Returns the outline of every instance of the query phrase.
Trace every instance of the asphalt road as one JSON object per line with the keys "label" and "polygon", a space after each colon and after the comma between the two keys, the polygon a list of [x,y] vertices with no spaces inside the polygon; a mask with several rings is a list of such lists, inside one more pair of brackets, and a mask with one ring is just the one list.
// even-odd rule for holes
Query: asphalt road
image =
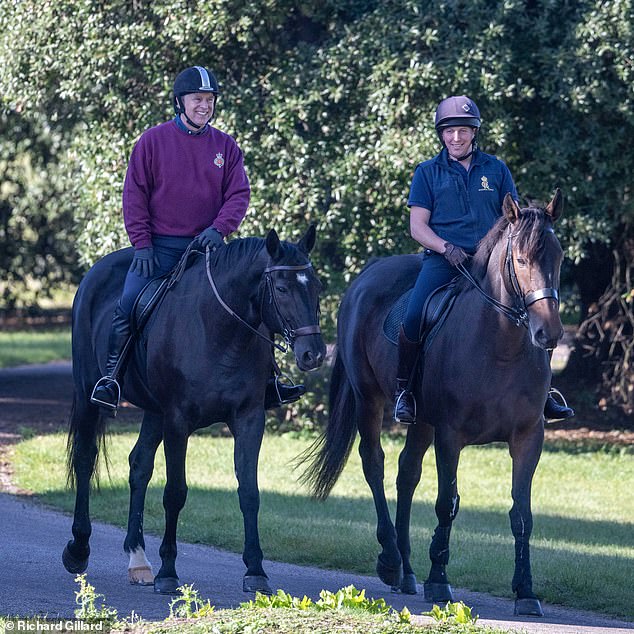
{"label": "asphalt road", "polygon": [[[61,553],[71,534],[71,517],[45,508],[26,495],[0,493],[0,614],[15,616],[43,616],[66,619],[74,617],[76,584],[73,575],[66,572],[61,562]],[[106,605],[117,609],[121,619],[134,613],[148,620],[162,619],[169,615],[169,605],[172,598],[154,594],[152,587],[131,586],[127,580],[127,557],[123,551],[124,531],[95,522],[91,542],[92,553],[87,575],[88,580],[105,599]],[[55,427],[66,415],[55,411],[55,407],[68,407],[69,364],[55,364],[30,369],[0,370],[0,432],[0,445],[18,437],[18,426],[12,434],[11,427],[37,411],[45,411],[49,419],[42,428]],[[513,601],[454,587],[455,600],[465,602],[479,617],[479,623],[523,632],[541,634],[615,634],[634,631],[634,623],[614,620],[600,615],[543,604],[544,618],[513,617]],[[432,605],[424,601],[421,585],[417,595],[394,594],[375,577],[264,561],[272,588],[281,588],[295,597],[309,596],[316,601],[322,589],[334,591],[351,584],[360,589],[365,588],[367,597],[382,598],[398,611],[406,605],[414,616],[430,610]],[[242,578],[245,569],[240,555],[204,546],[179,543],[178,569],[182,583],[193,584],[201,597],[208,599],[218,609],[235,607],[254,596],[242,592]],[[159,538],[146,536],[147,554],[156,572],[160,560],[158,556]]]}

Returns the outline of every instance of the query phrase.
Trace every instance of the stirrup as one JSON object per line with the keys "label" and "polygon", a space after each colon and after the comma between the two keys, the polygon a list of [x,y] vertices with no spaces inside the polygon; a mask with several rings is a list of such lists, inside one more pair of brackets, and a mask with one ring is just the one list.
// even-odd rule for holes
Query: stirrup
{"label": "stirrup", "polygon": [[417,417],[417,405],[415,397],[412,395],[414,406],[414,413],[412,421],[403,421],[398,418],[396,414],[401,400],[406,393],[408,393],[408,390],[404,389],[401,390],[396,399],[394,409],[394,417],[395,422],[406,425],[415,424]]}
{"label": "stirrup", "polygon": [[[273,383],[275,393],[280,404],[288,404],[296,401],[302,396],[296,397],[292,397],[283,399],[280,391],[280,385],[282,388],[291,389],[299,387],[290,377],[284,374],[276,374],[275,379]],[[280,379],[285,379],[286,382],[281,382]]]}
{"label": "stirrup", "polygon": [[[548,396],[555,395],[557,395],[561,401],[562,402],[557,404],[559,404],[563,407],[569,408],[569,406],[564,396],[558,389],[551,386],[548,393]],[[554,399],[555,401],[558,399]]]}
{"label": "stirrup", "polygon": [[[121,395],[121,387],[118,381],[114,377],[106,375],[97,381],[93,389],[90,399],[91,403],[112,411],[116,412],[120,403]],[[114,405],[111,403],[107,402],[95,397],[95,393],[98,387],[108,382],[113,383],[116,388],[116,404]]]}
{"label": "stirrup", "polygon": [[568,404],[564,396],[558,389],[551,386],[548,393],[546,403],[548,403],[548,399],[552,399],[552,401],[558,408],[567,409],[570,413],[564,416],[556,416],[548,417],[544,414],[545,423],[548,424],[559,422],[574,417],[575,414],[573,409]]}

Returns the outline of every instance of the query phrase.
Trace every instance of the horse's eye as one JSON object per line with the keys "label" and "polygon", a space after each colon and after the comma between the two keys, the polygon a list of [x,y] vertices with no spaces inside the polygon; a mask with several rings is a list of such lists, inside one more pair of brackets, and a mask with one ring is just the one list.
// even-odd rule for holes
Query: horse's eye
{"label": "horse's eye", "polygon": [[287,293],[288,291],[287,287],[286,286],[276,285],[276,291],[278,291],[280,293]]}
{"label": "horse's eye", "polygon": [[518,257],[517,260],[518,265],[522,266],[526,266],[527,263],[525,259],[520,257]]}

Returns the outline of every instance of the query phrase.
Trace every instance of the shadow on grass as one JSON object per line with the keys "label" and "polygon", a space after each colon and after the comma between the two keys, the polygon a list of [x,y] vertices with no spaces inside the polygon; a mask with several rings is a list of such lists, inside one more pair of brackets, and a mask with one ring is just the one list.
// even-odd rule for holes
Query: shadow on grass
{"label": "shadow on grass", "polygon": [[[598,611],[634,620],[634,588],[631,583],[633,522],[620,523],[543,515],[535,511],[531,553],[535,591],[549,602]],[[324,502],[315,501],[300,491],[294,495],[262,491],[259,521],[262,546],[267,559],[373,575],[379,546],[375,536],[376,518],[372,502],[366,498],[333,496]],[[448,573],[454,586],[511,597],[514,550],[508,515],[503,511],[479,510],[462,507],[454,524]],[[236,491],[192,486],[179,521],[178,541],[204,544],[240,553],[243,545],[243,525]],[[415,501],[412,508],[412,562],[421,582],[429,570],[428,547],[436,522],[433,504]],[[101,490],[91,493],[91,512],[93,520],[109,521],[125,529],[127,521],[128,487],[103,484]],[[161,537],[164,525],[163,488],[158,484],[149,486],[144,525],[147,533]],[[74,497],[70,491],[54,490],[37,499],[72,513]]]}

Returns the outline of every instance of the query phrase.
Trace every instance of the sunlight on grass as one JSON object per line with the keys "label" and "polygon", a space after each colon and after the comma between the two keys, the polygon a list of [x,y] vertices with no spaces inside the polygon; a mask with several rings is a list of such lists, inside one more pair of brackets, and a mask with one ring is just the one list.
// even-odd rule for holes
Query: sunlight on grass
{"label": "sunlight on grass", "polygon": [[0,332],[0,367],[5,367],[35,363],[43,363],[63,359],[70,359],[71,353],[71,339],[70,330],[50,330],[52,331],[24,332]]}
{"label": "sunlight on grass", "polygon": [[[543,453],[533,488],[534,531],[531,545],[535,588],[549,601],[626,616],[634,616],[634,590],[629,580],[634,566],[634,547],[632,540],[634,500],[631,494],[634,466],[631,456],[603,452],[568,454],[563,452]],[[311,500],[306,489],[297,484],[298,471],[292,471],[291,463],[307,446],[309,441],[288,436],[265,436],[260,457],[259,480],[261,495],[260,525],[262,545],[267,558],[373,574],[378,550],[374,507],[356,448],[329,499],[324,503]],[[457,480],[461,497],[460,510],[452,532],[451,558],[448,570],[452,585],[509,596],[514,554],[508,515],[511,504],[511,461],[506,446],[469,447],[462,453]],[[179,524],[179,540],[206,543],[240,553],[243,537],[233,464],[233,439],[196,434],[190,441],[187,460],[189,496]],[[72,512],[74,497],[64,489],[64,461],[65,437],[60,434],[30,439],[15,447],[16,484],[37,493],[46,502]],[[127,521],[128,487],[127,455],[136,441],[136,434],[124,433],[110,436],[110,480],[102,468],[101,490],[93,493],[90,506],[94,518],[124,527]],[[429,567],[427,552],[435,524],[436,471],[432,451],[424,460],[422,481],[414,497],[411,532],[414,566],[422,582]],[[164,526],[162,494],[164,483],[164,458],[160,449],[147,499],[145,525],[147,532],[161,535]],[[386,439],[386,493],[393,512],[395,508],[397,459],[403,440]]]}

